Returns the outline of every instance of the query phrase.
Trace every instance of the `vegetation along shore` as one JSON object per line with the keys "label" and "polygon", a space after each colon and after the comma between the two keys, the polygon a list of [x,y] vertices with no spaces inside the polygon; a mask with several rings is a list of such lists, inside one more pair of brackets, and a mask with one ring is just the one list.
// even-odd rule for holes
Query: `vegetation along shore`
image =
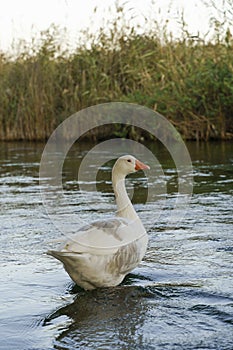
{"label": "vegetation along shore", "polygon": [[[200,140],[220,139],[224,140],[233,138],[233,38],[229,27],[223,31],[217,20],[212,22],[212,35],[208,39],[190,35],[183,20],[182,27],[182,35],[177,39],[168,32],[166,25],[162,28],[154,21],[146,30],[142,31],[123,20],[125,9],[117,8],[115,20],[109,21],[107,29],[100,28],[97,33],[92,34],[87,30],[82,32],[77,47],[70,50],[61,45],[61,29],[52,25],[49,29],[41,34],[38,40],[34,40],[29,44],[21,43],[19,53],[15,56],[0,51],[0,140],[46,140],[57,126],[70,115],[86,107],[104,102],[120,101],[141,104],[157,111],[169,119],[185,139]],[[128,130],[117,128],[118,136],[127,136]]]}

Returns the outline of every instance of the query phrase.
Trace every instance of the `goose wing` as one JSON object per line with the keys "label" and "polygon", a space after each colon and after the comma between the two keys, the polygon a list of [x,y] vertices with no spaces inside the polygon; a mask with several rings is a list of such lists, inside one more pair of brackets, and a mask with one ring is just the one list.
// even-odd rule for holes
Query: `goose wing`
{"label": "goose wing", "polygon": [[146,233],[144,228],[140,220],[136,220],[132,221],[121,217],[117,217],[112,219],[95,221],[89,224],[82,227],[78,230],[76,234],[68,237],[68,239],[63,241],[63,246],[61,247],[61,251],[73,252],[80,253],[89,253],[99,255],[107,255],[116,253],[118,249],[131,243],[138,239]]}

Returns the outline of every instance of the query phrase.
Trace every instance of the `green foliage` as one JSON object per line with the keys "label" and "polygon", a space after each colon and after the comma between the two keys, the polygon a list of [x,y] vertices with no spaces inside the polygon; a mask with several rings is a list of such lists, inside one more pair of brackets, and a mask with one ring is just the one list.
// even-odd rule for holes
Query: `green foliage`
{"label": "green foliage", "polygon": [[[82,40],[74,51],[61,50],[60,29],[53,26],[41,34],[40,40],[30,46],[25,46],[17,57],[11,58],[2,53],[0,57],[0,139],[11,140],[15,139],[40,140],[47,139],[60,122],[78,110],[98,103],[116,101],[126,101],[140,104],[156,110],[171,120],[186,139],[203,139],[218,138],[225,139],[233,135],[233,41],[229,28],[221,40],[218,34],[208,42],[190,37],[185,30],[181,39],[176,40],[169,36],[164,26],[162,36],[157,26],[151,24],[151,29],[141,34],[132,26],[123,21],[123,9],[119,8],[115,22],[108,23],[108,32],[101,27],[95,36],[87,31],[82,33]],[[129,130],[116,130],[112,133],[116,135],[130,134]]]}

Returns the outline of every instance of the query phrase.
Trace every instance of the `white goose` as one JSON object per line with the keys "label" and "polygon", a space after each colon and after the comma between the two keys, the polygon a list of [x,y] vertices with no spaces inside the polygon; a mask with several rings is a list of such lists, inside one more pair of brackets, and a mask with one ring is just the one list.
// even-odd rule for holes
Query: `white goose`
{"label": "white goose", "polygon": [[77,233],[67,240],[63,241],[62,245],[58,251],[50,250],[48,253],[63,263],[65,269],[75,283],[84,289],[89,290],[101,287],[108,287],[115,286],[121,283],[125,276],[140,263],[146,251],[148,240],[148,236],[127,194],[125,186],[125,178],[127,174],[142,170],[150,169],[151,168],[130,155],[119,157],[112,170],[112,182],[117,204],[117,212],[114,218],[101,221],[96,221],[79,229]]}

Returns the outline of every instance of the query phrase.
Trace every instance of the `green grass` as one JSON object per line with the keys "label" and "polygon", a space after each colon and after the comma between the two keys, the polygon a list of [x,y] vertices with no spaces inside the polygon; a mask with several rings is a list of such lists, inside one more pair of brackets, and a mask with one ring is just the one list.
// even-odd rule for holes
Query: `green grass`
{"label": "green grass", "polygon": [[202,140],[231,138],[233,134],[233,40],[229,30],[220,36],[217,28],[213,37],[207,41],[192,37],[184,30],[182,37],[178,40],[173,38],[164,26],[162,35],[155,23],[151,25],[151,29],[141,34],[132,26],[119,19],[124,9],[119,9],[116,19],[108,24],[108,31],[101,29],[94,35],[87,31],[83,32],[80,44],[72,51],[60,49],[60,29],[53,26],[43,33],[38,41],[33,40],[31,44],[21,48],[19,56],[13,58],[5,53],[0,53],[0,140],[46,140],[58,124],[73,113],[92,105],[105,102],[120,101],[137,103],[158,111],[169,119],[186,139]]}

